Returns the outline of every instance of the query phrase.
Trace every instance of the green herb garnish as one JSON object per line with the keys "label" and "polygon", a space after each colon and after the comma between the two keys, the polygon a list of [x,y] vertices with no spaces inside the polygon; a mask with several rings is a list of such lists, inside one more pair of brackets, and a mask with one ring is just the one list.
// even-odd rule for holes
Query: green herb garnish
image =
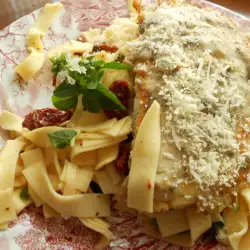
{"label": "green herb garnish", "polygon": [[68,110],[73,108],[76,107],[78,99],[77,96],[71,97],[66,97],[64,98],[58,97],[54,95],[53,94],[52,99],[53,104],[57,109],[64,110]]}
{"label": "green herb garnish", "polygon": [[52,72],[55,76],[61,71],[65,69],[67,64],[66,56],[63,54],[57,58],[52,58],[51,61],[53,64],[52,68]]}
{"label": "green herb garnish", "polygon": [[215,239],[216,235],[217,237],[218,230],[224,227],[224,223],[220,221],[220,222],[213,223],[211,228],[204,234],[204,238],[202,238],[206,241],[209,241]]}
{"label": "green herb garnish", "polygon": [[66,56],[63,54],[56,58],[52,58],[51,61],[53,63],[52,70],[53,74],[57,77],[60,72],[67,75],[62,83],[57,87],[53,93],[52,101],[55,107],[61,110],[73,109],[77,103],[77,98],[79,95],[83,95],[82,102],[85,109],[93,113],[97,113],[101,111],[101,109],[108,110],[124,110],[126,109],[121,103],[114,93],[105,87],[101,82],[103,78],[105,69],[132,70],[132,66],[118,62],[113,62],[105,63],[103,60],[95,61],[93,57],[90,57],[86,59]]}
{"label": "green herb garnish", "polygon": [[52,133],[48,133],[48,135],[52,145],[57,148],[62,149],[67,147],[70,146],[71,141],[77,134],[77,132],[73,130],[60,130],[62,131],[57,131]]}
{"label": "green herb garnish", "polygon": [[28,187],[26,187],[22,189],[20,193],[20,198],[24,201],[29,200],[29,198]]}

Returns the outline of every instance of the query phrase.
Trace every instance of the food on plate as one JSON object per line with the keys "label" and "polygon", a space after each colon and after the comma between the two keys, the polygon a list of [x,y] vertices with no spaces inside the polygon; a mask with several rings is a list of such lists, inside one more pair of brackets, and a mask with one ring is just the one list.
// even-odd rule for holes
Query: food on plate
{"label": "food on plate", "polygon": [[[233,21],[214,12],[195,7],[181,1],[168,5],[164,4],[156,9],[146,9],[142,12],[143,21],[140,27],[141,34],[137,39],[127,43],[125,49],[125,60],[134,65],[136,94],[134,109],[135,131],[135,140],[132,150],[127,195],[127,206],[140,211],[141,218],[149,216],[156,220],[157,226],[151,224],[151,234],[165,238],[172,243],[185,246],[191,246],[216,223],[223,223],[225,227],[218,227],[217,239],[227,241],[235,249],[245,249],[244,236],[248,232],[249,199],[247,193],[249,193],[249,148],[248,144],[249,118],[249,40],[245,34],[241,33]],[[156,101],[160,106],[160,115],[156,108]],[[158,161],[154,162],[154,157],[159,155]]]}
{"label": "food on plate", "polygon": [[37,74],[44,64],[45,57],[44,52],[43,43],[41,39],[45,36],[57,15],[64,6],[60,3],[56,3],[52,4],[46,4],[42,11],[40,15],[33,26],[29,30],[26,37],[26,42],[28,49],[30,53],[27,58],[22,61],[16,68],[16,72],[22,77],[22,79],[26,81],[29,80]]}
{"label": "food on plate", "polygon": [[[10,137],[0,153],[0,196],[1,202],[0,227],[5,228],[26,207],[32,203],[43,208],[44,217],[70,216],[77,217],[87,227],[103,235],[95,247],[100,248],[107,246],[112,237],[109,223],[103,219],[110,216],[111,207],[123,211],[137,214],[144,232],[160,239],[165,239],[171,243],[185,247],[193,246],[199,239],[208,240],[215,239],[238,250],[247,249],[249,243],[250,183],[249,160],[249,123],[250,119],[249,90],[249,39],[232,20],[216,12],[195,6],[181,0],[177,0],[155,6],[142,6],[140,1],[129,1],[130,18],[116,18],[105,30],[93,29],[84,32],[76,39],[52,49],[45,56],[40,38],[45,34],[62,5],[58,4],[46,5],[40,17],[27,36],[27,45],[31,54],[16,70],[26,80],[34,76],[45,62],[50,63],[54,88],[51,100],[55,108],[37,109],[23,118],[4,110],[0,117],[0,126],[9,132]],[[37,64],[32,63],[35,55]]]}

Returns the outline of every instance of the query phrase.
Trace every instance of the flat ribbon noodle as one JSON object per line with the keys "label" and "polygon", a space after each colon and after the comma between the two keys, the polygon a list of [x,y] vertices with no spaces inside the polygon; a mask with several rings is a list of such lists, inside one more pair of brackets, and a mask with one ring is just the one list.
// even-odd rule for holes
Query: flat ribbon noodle
{"label": "flat ribbon noodle", "polygon": [[116,122],[115,123],[110,129],[102,131],[103,134],[108,135],[114,137],[121,136],[120,133],[120,132],[125,125],[126,124],[131,124],[131,128],[127,131],[129,131],[127,134],[121,133],[122,135],[126,135],[130,133],[132,130],[132,123],[130,121],[133,119],[129,116],[128,116],[124,118],[119,120]]}
{"label": "flat ribbon noodle", "polygon": [[49,28],[52,24],[58,13],[63,7],[64,6],[60,3],[56,3],[52,4],[46,4],[43,9],[41,13],[35,23],[33,27],[29,30],[27,34],[26,39],[27,46],[30,52],[33,48],[34,49],[40,52],[43,52],[43,44],[40,37],[44,37],[46,33],[47,33]]}
{"label": "flat ribbon noodle", "polygon": [[17,217],[13,201],[13,189],[11,188],[7,188],[9,189],[1,190],[0,191],[0,224],[14,220]]}
{"label": "flat ribbon noodle", "polygon": [[32,48],[31,47],[31,52],[28,57],[23,60],[15,69],[18,74],[26,81],[30,80],[33,76],[35,76],[42,67],[44,63],[45,58],[44,54],[39,52]]}
{"label": "flat ribbon noodle", "polygon": [[50,50],[48,53],[48,57],[50,58],[61,55],[63,53],[81,53],[86,54],[92,51],[93,47],[93,44],[88,43],[84,43],[72,40],[71,41],[59,46],[54,49]]}
{"label": "flat ribbon noodle", "polygon": [[3,149],[0,154],[0,190],[2,189],[13,188],[14,186],[15,172],[19,154],[21,150],[26,144],[26,142],[19,139],[15,139],[17,140],[11,140],[7,141]]}
{"label": "flat ribbon noodle", "polygon": [[121,142],[127,139],[127,136],[124,136],[120,137],[112,138],[100,140],[83,140],[81,144],[76,143],[74,147],[72,149],[70,158],[72,159],[78,155],[82,153],[92,151],[97,149],[101,149],[107,147],[112,146]]}
{"label": "flat ribbon noodle", "polygon": [[116,163],[112,162],[110,163],[105,167],[107,172],[111,178],[114,185],[115,184],[119,184],[121,182],[122,178],[121,174],[119,174],[116,170],[115,164]]}
{"label": "flat ribbon noodle", "polygon": [[107,169],[103,169],[101,170],[95,171],[95,177],[97,181],[97,183],[100,187],[103,193],[106,194],[112,194],[116,193],[119,189],[118,185],[113,184],[112,179],[106,170]]}
{"label": "flat ribbon noodle", "polygon": [[[239,249],[242,250],[249,250],[250,242],[250,227],[248,227],[248,231],[246,233],[242,238],[239,245]],[[250,225],[250,217],[248,217],[248,225]]]}
{"label": "flat ribbon noodle", "polygon": [[190,229],[190,233],[192,242],[196,242],[196,240],[212,226],[211,216],[210,215],[206,215],[203,213],[197,213],[196,211],[196,207],[191,206],[191,207],[186,208],[186,214],[188,222]]}
{"label": "flat ribbon noodle", "polygon": [[22,193],[23,188],[22,188],[15,190],[13,194],[13,201],[16,213],[18,214],[26,207],[32,203],[32,200],[28,198],[26,199],[22,199],[20,196],[21,191]]}
{"label": "flat ribbon noodle", "polygon": [[238,211],[231,209],[223,213],[224,220],[225,222],[225,226],[227,230],[228,238],[229,241],[233,250],[242,250],[238,247],[240,246],[240,242],[244,235],[247,231],[249,226],[247,218],[248,214],[247,208],[244,200],[240,196],[239,202],[239,206],[240,206]]}
{"label": "flat ribbon noodle", "polygon": [[190,229],[188,223],[185,212],[185,210],[172,210],[162,213],[157,213],[156,215],[157,223],[159,227],[160,232],[163,238],[164,237],[165,237],[173,235],[184,232]]}
{"label": "flat ribbon noodle", "polygon": [[43,154],[42,150],[39,148],[35,148],[37,149],[33,149],[20,154],[21,157],[25,168],[27,168],[38,162],[39,162],[40,166],[44,168],[46,168],[46,163]]}
{"label": "flat ribbon noodle", "polygon": [[[190,247],[194,244],[191,239],[190,233],[188,232],[184,232],[182,233],[173,235],[166,238],[166,240],[172,244],[179,246],[186,247]],[[178,223],[178,221],[175,222]]]}
{"label": "flat ribbon noodle", "polygon": [[101,169],[101,168],[110,163],[116,160],[118,156],[119,150],[119,146],[117,143],[116,145],[99,149],[97,153],[97,164],[95,168],[97,170]]}
{"label": "flat ribbon noodle", "polygon": [[129,175],[128,190],[128,207],[136,209],[147,212],[153,212],[153,200],[156,171],[158,165],[158,161],[160,150],[161,137],[160,124],[160,106],[155,100],[147,112],[140,126],[136,137],[132,155],[132,160],[131,167]]}
{"label": "flat ribbon noodle", "polygon": [[34,190],[39,197],[46,203],[59,213],[63,215],[78,217],[96,217],[94,216],[102,217],[106,217],[110,215],[110,199],[109,195],[95,194],[78,194],[70,196],[62,196],[55,192],[50,181],[47,173],[45,169],[40,167],[33,166],[28,168],[23,171],[23,173],[27,180],[29,184]]}
{"label": "flat ribbon noodle", "polygon": [[101,249],[107,246],[110,241],[112,236],[113,236],[112,232],[109,229],[110,225],[106,222],[103,220],[99,218],[79,218],[82,223],[87,227],[101,234],[102,234],[102,236],[100,240],[96,245],[95,248],[97,249]]}
{"label": "flat ribbon noodle", "polygon": [[30,196],[34,203],[35,203],[36,207],[39,207],[45,203],[41,200],[41,199],[35,192],[29,184],[28,188],[28,192]]}
{"label": "flat ribbon noodle", "polygon": [[22,130],[22,123],[24,119],[18,116],[17,115],[7,111],[3,111],[0,117],[0,125],[3,129],[13,131],[20,132],[21,134]]}
{"label": "flat ribbon noodle", "polygon": [[44,217],[48,219],[49,218],[59,217],[61,215],[58,213],[52,208],[48,205],[47,204],[43,204],[43,211]]}

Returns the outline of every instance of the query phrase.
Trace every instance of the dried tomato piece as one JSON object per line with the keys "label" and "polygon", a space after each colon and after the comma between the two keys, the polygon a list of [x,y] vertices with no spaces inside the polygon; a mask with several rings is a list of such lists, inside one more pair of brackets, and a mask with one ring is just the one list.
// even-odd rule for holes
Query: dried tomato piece
{"label": "dried tomato piece", "polygon": [[22,125],[30,130],[31,130],[42,127],[49,126],[53,126],[58,125],[68,120],[72,117],[72,112],[70,111],[63,111],[56,109],[49,108],[45,108],[45,109],[36,110],[32,112],[25,116],[24,120]]}
{"label": "dried tomato piece", "polygon": [[128,162],[130,153],[130,148],[128,143],[124,142],[122,142],[119,147],[119,153],[117,158],[115,162],[116,171],[127,176],[129,172]]}
{"label": "dried tomato piece", "polygon": [[53,86],[56,87],[56,76],[53,76],[52,80],[53,78]]}
{"label": "dried tomato piece", "polygon": [[78,42],[83,42],[83,43],[87,42],[87,40],[84,35],[80,35],[77,39]]}
{"label": "dried tomato piece", "polygon": [[124,80],[118,80],[113,82],[109,89],[116,95],[119,100],[128,100],[130,97],[130,91],[128,86],[128,82]]}
{"label": "dried tomato piece", "polygon": [[130,90],[128,86],[128,82],[123,80],[118,80],[113,82],[109,89],[116,95],[119,100],[126,108],[127,109],[123,111],[113,110],[104,110],[105,115],[110,119],[114,118],[121,119],[127,116],[128,114],[128,110],[130,95]]}
{"label": "dried tomato piece", "polygon": [[104,51],[108,52],[113,53],[117,52],[118,48],[117,47],[113,45],[103,44],[95,44],[93,48],[93,52],[96,52],[104,50]]}
{"label": "dried tomato piece", "polygon": [[99,51],[103,50],[107,52],[113,53],[117,52],[118,48],[117,47],[113,45],[103,44],[98,44],[100,45],[96,45],[97,52],[98,51]]}

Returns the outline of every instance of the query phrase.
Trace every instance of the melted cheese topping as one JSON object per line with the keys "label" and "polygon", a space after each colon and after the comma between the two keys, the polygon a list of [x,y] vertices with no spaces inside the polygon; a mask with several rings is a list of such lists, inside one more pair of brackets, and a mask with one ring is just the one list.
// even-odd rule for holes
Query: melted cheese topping
{"label": "melted cheese topping", "polygon": [[[137,40],[127,43],[127,59],[135,63],[136,70],[146,71],[147,75],[143,81],[136,81],[137,84],[143,84],[151,96],[151,100],[157,100],[161,105],[162,110],[161,125],[162,134],[161,157],[158,169],[156,184],[159,188],[166,190],[181,185],[196,182],[198,193],[203,194],[198,197],[203,207],[210,206],[210,209],[220,205],[219,196],[230,195],[237,185],[238,172],[240,168],[246,167],[246,162],[249,157],[248,152],[248,147],[239,131],[247,128],[246,124],[249,114],[249,71],[249,61],[250,55],[246,37],[239,31],[233,22],[217,13],[185,4],[178,4],[171,7],[163,5],[155,10],[149,9],[144,12],[144,21],[140,28],[143,32]],[[207,193],[213,193],[214,201],[207,202]],[[246,149],[243,155],[240,148],[243,144]]]}

